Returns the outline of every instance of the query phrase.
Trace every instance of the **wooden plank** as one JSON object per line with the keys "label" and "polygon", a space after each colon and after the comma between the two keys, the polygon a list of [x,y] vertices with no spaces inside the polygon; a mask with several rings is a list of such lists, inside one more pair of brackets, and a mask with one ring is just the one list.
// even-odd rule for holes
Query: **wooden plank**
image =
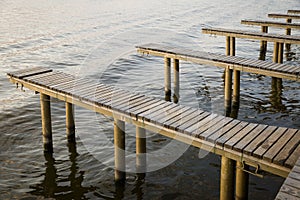
{"label": "wooden plank", "polygon": [[295,200],[298,199],[294,196],[290,194],[286,193],[279,192],[281,193],[278,193],[275,200]]}
{"label": "wooden plank", "polygon": [[[144,99],[146,100],[141,103],[140,103],[133,107],[129,108],[129,109],[131,113],[135,113],[140,115],[143,114],[148,114],[144,112],[148,111],[151,112],[151,111],[149,110],[155,107],[160,108],[159,105],[163,106],[165,105],[164,102],[158,101],[155,99],[148,101],[150,100]],[[164,105],[161,105],[162,104]]]}
{"label": "wooden plank", "polygon": [[189,120],[181,123],[180,125],[175,128],[175,130],[179,131],[180,132],[184,133],[186,129],[187,128],[197,123],[198,121],[203,119],[210,115],[210,113],[201,111],[198,111],[193,113],[189,116]]}
{"label": "wooden plank", "polygon": [[289,167],[287,168],[292,168],[295,164],[299,158],[300,152],[300,144],[298,144],[298,145],[295,149],[289,156],[287,160],[285,161],[284,166]]}
{"label": "wooden plank", "polygon": [[263,125],[259,124],[261,125],[256,126],[252,131],[245,136],[237,143],[233,146],[233,148],[234,150],[239,152],[243,152],[243,149],[255,139],[267,126],[268,125]]}
{"label": "wooden plank", "polygon": [[178,105],[169,102],[167,103],[166,101],[165,105],[161,106],[160,109],[159,109],[155,112],[151,112],[149,113],[148,111],[148,114],[146,113],[141,114],[142,117],[143,115],[143,120],[150,122],[153,122],[154,118],[160,118],[161,116],[162,115],[170,109],[171,109],[177,106]]}
{"label": "wooden plank", "polygon": [[268,14],[268,17],[271,18],[277,18],[292,19],[300,19],[300,15],[285,14],[281,14],[272,13]]}
{"label": "wooden plank", "polygon": [[300,14],[300,10],[291,10],[293,9],[289,10],[286,12],[289,14]]}
{"label": "wooden plank", "polygon": [[222,129],[227,125],[235,119],[228,117],[226,117],[224,118],[218,122],[216,124],[205,131],[197,136],[197,137],[201,139],[209,141],[208,140],[208,138],[212,135],[217,131],[221,130]]}
{"label": "wooden plank", "polygon": [[9,76],[15,77],[20,79],[31,76],[40,74],[44,73],[48,73],[53,71],[52,69],[41,67],[35,67],[33,68],[29,68],[21,70],[16,71],[11,73],[7,73],[8,77]]}
{"label": "wooden plank", "polygon": [[186,116],[181,118],[181,119],[169,124],[170,128],[173,130],[178,131],[183,133],[184,131],[183,127],[181,127],[185,124],[187,127],[189,122],[194,123],[190,121],[192,121],[197,117],[201,116],[201,114],[203,118],[209,114],[203,111],[198,109],[193,109],[193,107],[190,111],[185,113],[187,114]]}
{"label": "wooden plank", "polygon": [[254,140],[244,148],[243,153],[249,155],[253,155],[253,153],[270,135],[278,128],[274,126],[269,126],[261,132],[258,136],[256,136]]}
{"label": "wooden plank", "polygon": [[273,162],[273,160],[281,151],[286,145],[293,137],[297,131],[296,129],[287,129],[286,131],[272,147],[263,155],[263,159],[269,161],[269,162]]}
{"label": "wooden plank", "polygon": [[300,44],[300,37],[298,36],[287,35],[279,34],[264,33],[251,31],[245,31],[232,29],[216,28],[203,28],[201,33],[216,35],[234,37],[239,38],[243,38],[257,40],[262,40],[270,42],[289,43],[296,44]]}
{"label": "wooden plank", "polygon": [[184,133],[189,135],[196,136],[196,132],[193,132],[198,129],[202,126],[203,126],[207,127],[205,125],[214,119],[218,117],[218,115],[213,113],[212,113],[210,114],[206,117],[204,118],[200,117],[196,123],[186,128],[185,127]]}
{"label": "wooden plank", "polygon": [[192,108],[186,106],[182,107],[184,106],[179,106],[179,109],[178,109],[174,111],[163,119],[163,126],[167,128],[170,128],[170,120],[178,119],[178,117],[182,118],[182,116]]}
{"label": "wooden plank", "polygon": [[[300,184],[300,181],[291,181],[291,183],[298,184],[296,185],[291,185],[285,184],[282,186],[280,191],[282,192],[280,193],[283,193],[291,195],[293,198],[291,199],[300,199],[300,189],[296,187],[294,187]],[[290,180],[289,178],[288,180]]]}
{"label": "wooden plank", "polygon": [[208,141],[213,143],[214,145],[216,142],[216,140],[223,136],[225,134],[236,126],[241,122],[237,120],[232,120],[231,123],[228,124],[222,127],[212,134],[207,138],[205,139]]}
{"label": "wooden plank", "polygon": [[231,138],[227,141],[225,142],[224,146],[229,149],[233,149],[233,146],[243,139],[244,138],[254,129],[259,125],[257,124],[252,123],[250,124],[244,128]]}
{"label": "wooden plank", "polygon": [[192,113],[196,112],[199,109],[191,108],[190,109],[178,115],[171,119],[165,121],[165,124],[167,124],[169,128],[173,127],[172,125],[176,123],[177,124],[179,123],[177,122],[182,123],[182,119],[183,121],[184,119],[189,117]]}
{"label": "wooden plank", "polygon": [[248,125],[250,124],[247,122],[241,122],[239,123],[230,130],[228,131],[220,137],[217,139],[216,140],[216,144],[219,146],[224,147],[225,142],[232,138],[233,137],[240,131]]}
{"label": "wooden plank", "polygon": [[300,24],[298,23],[287,23],[272,21],[255,20],[241,20],[241,24],[249,25],[264,26],[272,27],[283,28],[289,28],[300,29]]}
{"label": "wooden plank", "polygon": [[207,121],[204,120],[208,118],[206,118],[193,126],[192,126],[185,130],[188,132],[191,132],[191,135],[199,138],[199,135],[205,131],[209,130],[211,128],[217,124],[215,123],[217,123],[225,119],[227,117],[220,115],[219,115],[215,117],[211,116],[211,119]]}
{"label": "wooden plank", "polygon": [[279,127],[262,143],[260,145],[253,153],[253,156],[259,158],[263,158],[263,156],[279,139],[284,133],[287,129],[288,128]]}

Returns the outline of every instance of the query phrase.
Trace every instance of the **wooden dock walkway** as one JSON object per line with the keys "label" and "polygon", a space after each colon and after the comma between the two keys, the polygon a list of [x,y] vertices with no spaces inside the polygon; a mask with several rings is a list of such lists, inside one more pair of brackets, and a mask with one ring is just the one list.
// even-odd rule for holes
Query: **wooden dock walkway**
{"label": "wooden dock walkway", "polygon": [[296,29],[300,29],[300,23],[287,23],[274,21],[258,20],[241,20],[241,24],[257,26],[268,27],[285,28]]}
{"label": "wooden dock walkway", "polygon": [[286,200],[291,199],[289,200],[296,199],[300,199],[300,161],[300,157],[297,162],[293,168],[289,175],[283,184],[279,192],[276,197],[276,200]]}
{"label": "wooden dock walkway", "polygon": [[[74,125],[69,105],[72,104],[86,108],[110,117],[114,117],[115,121],[115,145],[117,145],[115,162],[116,172],[116,180],[126,178],[121,169],[125,169],[125,155],[119,152],[118,154],[118,148],[125,148],[125,134],[120,127],[124,128],[125,122],[134,124],[140,129],[146,129],[152,131],[157,131],[161,134],[192,145],[199,148],[212,152],[226,158],[227,163],[222,166],[222,171],[230,169],[228,166],[232,165],[234,161],[242,163],[237,170],[246,173],[241,167],[252,166],[258,171],[266,171],[286,178],[300,156],[300,130],[245,122],[231,118],[214,114],[197,109],[168,102],[143,95],[116,88],[89,80],[83,79],[77,79],[73,76],[65,73],[42,68],[32,68],[7,74],[11,82],[39,93],[41,97],[41,105],[44,146],[46,150],[48,149],[52,150],[52,137],[50,103],[50,97],[58,99],[66,102],[67,126]],[[232,173],[227,173],[221,172],[221,194],[233,193],[233,187],[224,183],[232,178]],[[237,186],[240,185],[237,178]]]}

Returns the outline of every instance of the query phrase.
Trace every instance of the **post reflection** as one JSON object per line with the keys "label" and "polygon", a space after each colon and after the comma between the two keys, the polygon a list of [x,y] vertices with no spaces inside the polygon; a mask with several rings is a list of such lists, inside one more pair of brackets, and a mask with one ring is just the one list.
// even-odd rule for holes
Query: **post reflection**
{"label": "post reflection", "polygon": [[282,79],[278,78],[272,78],[272,90],[270,98],[270,102],[273,108],[278,111],[282,111],[286,110],[286,108],[282,102],[282,91],[283,87],[282,83]]}
{"label": "post reflection", "polygon": [[[85,196],[86,193],[93,191],[97,188],[93,187],[82,187],[82,183],[84,179],[84,172],[80,171],[76,161],[78,154],[76,150],[76,142],[68,142],[69,157],[71,164],[70,169],[70,173],[67,178],[65,178],[58,176],[57,171],[56,165],[57,163],[53,157],[52,153],[44,152],[46,170],[45,171],[44,180],[39,184],[29,187],[35,190],[29,192],[33,195],[39,196],[43,196],[47,198],[64,199],[87,199]],[[66,182],[69,182],[69,185],[66,185]]]}

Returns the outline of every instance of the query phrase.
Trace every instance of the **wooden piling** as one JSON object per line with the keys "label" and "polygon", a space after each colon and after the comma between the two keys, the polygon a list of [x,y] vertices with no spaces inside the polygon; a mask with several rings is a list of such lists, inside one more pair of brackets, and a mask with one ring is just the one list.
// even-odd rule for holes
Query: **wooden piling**
{"label": "wooden piling", "polygon": [[117,119],[115,119],[114,122],[114,137],[115,157],[115,179],[116,183],[121,183],[125,182],[126,178],[126,174],[125,171],[126,167],[125,160],[125,122]]}
{"label": "wooden piling", "polygon": [[50,97],[51,96],[46,95],[41,93],[40,96],[41,111],[42,123],[42,129],[43,139],[44,151],[52,153],[53,151],[52,131],[51,116]]}
{"label": "wooden piling", "polygon": [[236,194],[235,199],[238,200],[247,200],[248,198],[248,190],[249,174],[245,172],[244,172],[242,168],[248,169],[248,166],[244,166],[243,163],[239,162],[237,162],[236,165]]}
{"label": "wooden piling", "polygon": [[220,200],[232,200],[234,196],[234,173],[235,161],[232,160],[224,156],[222,156],[221,163],[221,172],[220,191]]}
{"label": "wooden piling", "polygon": [[[226,116],[230,116],[231,111],[232,97],[232,69],[228,68],[230,67],[228,65],[225,70],[225,81],[224,96],[224,100],[225,114]],[[231,39],[230,37],[226,37],[226,54],[228,57],[231,53]]]}
{"label": "wooden piling", "polygon": [[278,62],[278,57],[279,47],[279,43],[277,42],[274,43],[273,58],[273,62],[276,63]]}
{"label": "wooden piling", "polygon": [[180,82],[179,69],[179,61],[178,59],[174,59],[174,96],[173,94],[174,103],[178,103],[179,97]]}
{"label": "wooden piling", "polygon": [[136,127],[136,167],[138,178],[141,179],[145,178],[146,166],[146,133],[145,129],[140,127]]}
{"label": "wooden piling", "polygon": [[167,57],[164,58],[165,68],[165,95],[167,96],[171,96],[171,59]]}
{"label": "wooden piling", "polygon": [[[259,59],[261,60],[265,60],[267,49],[267,41],[263,41],[263,39],[260,43],[260,54]],[[261,29],[262,32],[264,33],[268,33],[268,26],[262,26]]]}
{"label": "wooden piling", "polygon": [[66,115],[66,127],[67,137],[68,141],[75,141],[75,129],[74,114],[73,105],[71,103],[67,102],[65,103]]}
{"label": "wooden piling", "polygon": [[[287,51],[290,51],[291,47],[291,44],[286,44],[285,47]],[[287,28],[286,31],[286,35],[291,35],[291,28]],[[292,19],[291,18],[287,18],[286,21],[288,23],[292,23]]]}

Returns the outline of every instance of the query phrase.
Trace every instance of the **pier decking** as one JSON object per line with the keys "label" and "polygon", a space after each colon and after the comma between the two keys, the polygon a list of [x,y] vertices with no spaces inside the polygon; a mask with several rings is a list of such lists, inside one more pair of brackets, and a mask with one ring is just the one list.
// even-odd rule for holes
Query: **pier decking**
{"label": "pier decking", "polygon": [[286,177],[296,162],[300,154],[300,130],[249,123],[218,115],[164,101],[116,88],[106,85],[83,79],[76,79],[72,75],[41,68],[35,68],[22,71],[14,72],[8,74],[11,82],[30,89],[39,93],[98,112],[107,116],[112,116],[116,117],[120,120],[135,124],[139,127],[151,130],[160,130],[159,133],[181,141],[190,143],[195,146],[235,160],[281,176]]}

